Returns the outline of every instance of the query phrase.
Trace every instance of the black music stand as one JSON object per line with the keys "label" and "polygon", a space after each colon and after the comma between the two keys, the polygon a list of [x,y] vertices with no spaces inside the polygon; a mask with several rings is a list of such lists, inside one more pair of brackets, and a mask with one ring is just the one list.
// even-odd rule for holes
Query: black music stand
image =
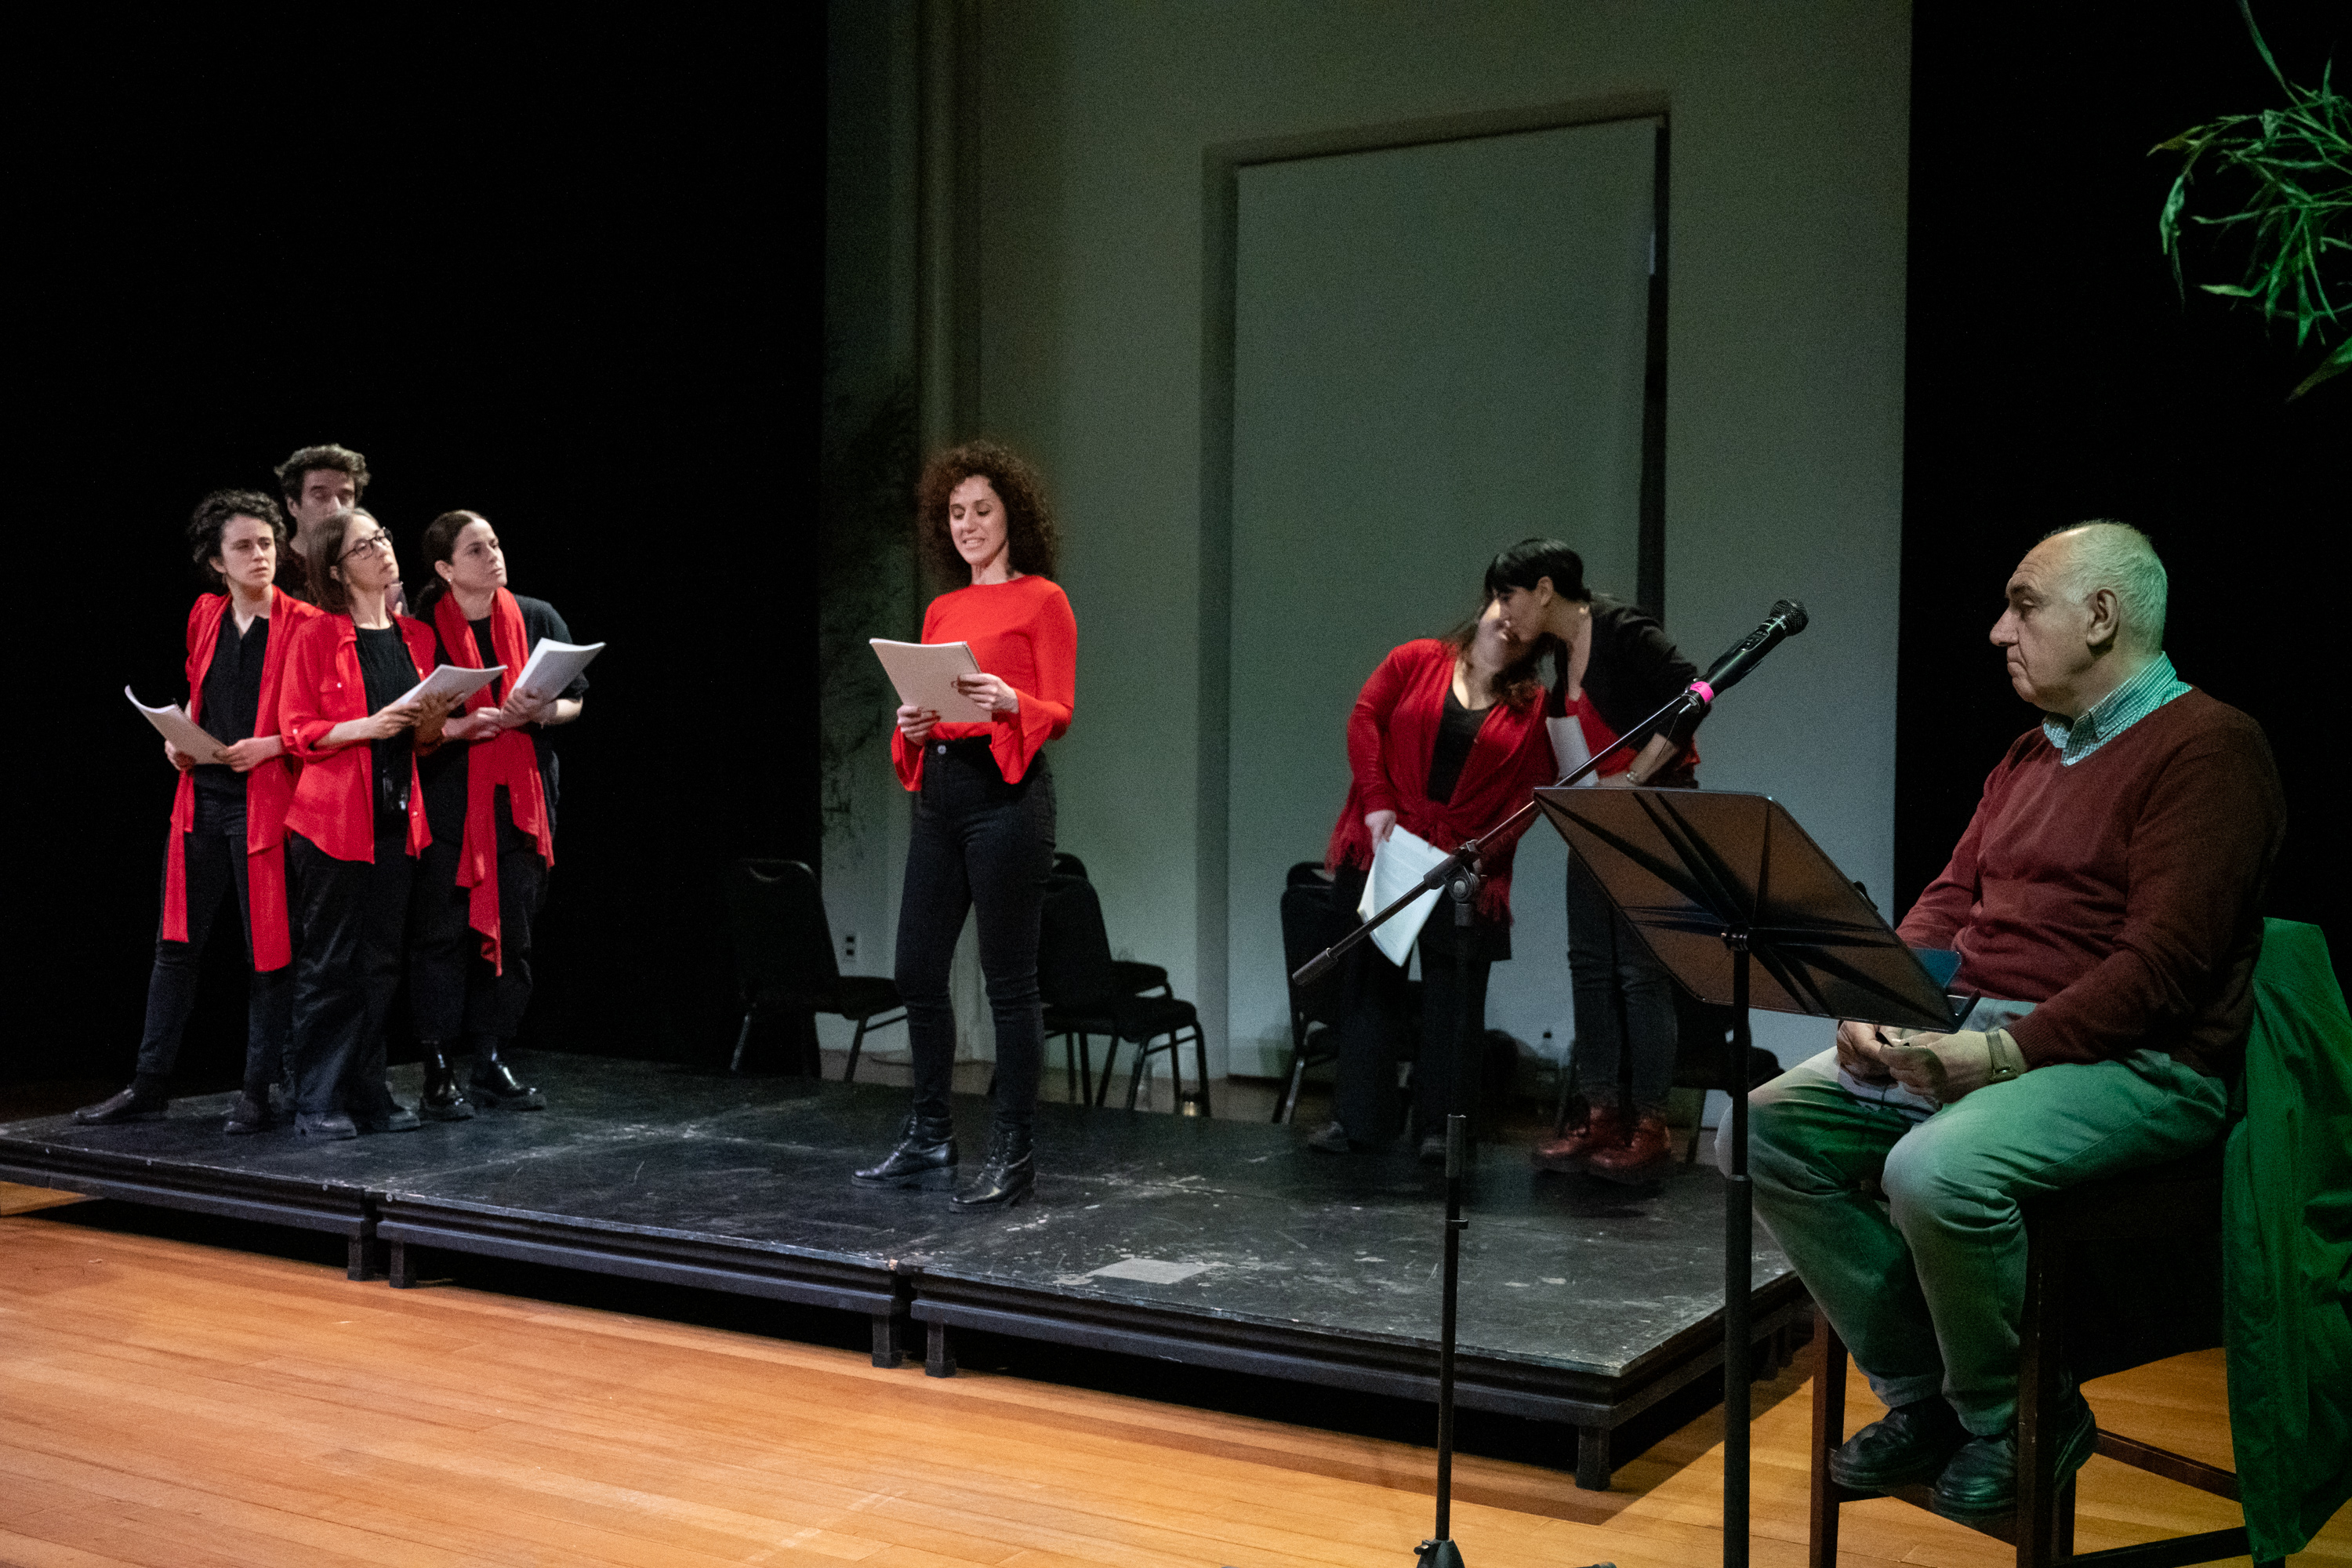
{"label": "black music stand", "polygon": [[1955,1012],[1939,981],[1788,812],[1768,795],[1672,789],[1549,788],[1536,791],[1537,803],[1663,965],[1699,1001],[1732,1008],[1734,1036],[1724,1088],[1731,1105],[1726,1221],[1725,1388],[1725,1564],[1743,1568],[1748,1561],[1752,1192],[1747,1164],[1749,1008],[1936,1031],[1954,1030],[1974,1000]]}

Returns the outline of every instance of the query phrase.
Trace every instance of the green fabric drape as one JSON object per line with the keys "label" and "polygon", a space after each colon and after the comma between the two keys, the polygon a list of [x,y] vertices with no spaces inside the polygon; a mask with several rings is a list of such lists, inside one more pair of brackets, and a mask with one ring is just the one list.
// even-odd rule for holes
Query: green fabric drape
{"label": "green fabric drape", "polygon": [[2263,947],[2253,977],[2255,1005],[2242,1088],[2246,1116],[2229,1135],[2225,1164],[2225,1325],[2231,1428],[2244,1513],[2255,1559],[2282,1559],[2301,1549],[2352,1494],[2352,1022],[2317,927],[2266,921]]}

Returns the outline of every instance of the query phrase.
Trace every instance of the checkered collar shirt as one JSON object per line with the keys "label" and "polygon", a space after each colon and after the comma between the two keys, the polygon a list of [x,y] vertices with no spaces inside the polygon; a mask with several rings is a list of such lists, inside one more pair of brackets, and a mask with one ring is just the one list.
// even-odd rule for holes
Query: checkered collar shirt
{"label": "checkered collar shirt", "polygon": [[2053,713],[2044,714],[2044,731],[2063,766],[2077,763],[2140,720],[2192,689],[2179,679],[2168,655],[2159,652],[2149,663],[2078,720]]}

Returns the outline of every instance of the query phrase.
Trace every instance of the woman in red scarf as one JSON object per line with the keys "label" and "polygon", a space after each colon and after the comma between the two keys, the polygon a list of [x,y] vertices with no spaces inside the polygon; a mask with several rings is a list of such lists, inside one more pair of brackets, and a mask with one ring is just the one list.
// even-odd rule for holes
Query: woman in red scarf
{"label": "woman in red scarf", "polygon": [[294,778],[278,735],[278,700],[288,647],[297,627],[318,613],[273,586],[287,527],[277,501],[257,491],[225,490],[205,496],[186,530],[195,566],[215,591],[199,595],[189,616],[186,636],[187,715],[221,744],[217,761],[201,760],[165,742],[166,756],[180,772],[167,837],[162,916],[135,1076],[130,1088],[74,1113],[77,1121],[103,1125],[163,1115],[168,1081],[194,1000],[202,956],[215,920],[233,889],[242,919],[249,963],[248,1028],[243,1089],[225,1125],[229,1133],[254,1133],[274,1124],[268,1092],[282,1068],[292,991],[284,858],[284,822]]}
{"label": "woman in red scarf", "polygon": [[[1420,639],[1393,649],[1364,686],[1347,724],[1353,784],[1331,837],[1325,865],[1335,873],[1335,896],[1343,908],[1355,908],[1377,846],[1400,826],[1447,851],[1497,826],[1553,776],[1534,646],[1512,637],[1493,605],[1446,639]],[[1469,1112],[1475,1102],[1481,1025],[1463,1038],[1465,988],[1470,1014],[1482,1021],[1490,964],[1509,957],[1510,865],[1522,826],[1486,849],[1474,924],[1461,929],[1442,900],[1417,942],[1423,976],[1421,1037],[1414,1071],[1414,1103],[1423,1158],[1442,1157],[1445,1115]],[[1368,942],[1351,952],[1344,993],[1335,1121],[1310,1137],[1310,1145],[1328,1153],[1388,1142],[1395,1131],[1395,1068],[1407,1000],[1404,972]]]}
{"label": "woman in red scarf", "polygon": [[541,1110],[545,1097],[516,1074],[507,1054],[532,994],[532,935],[551,865],[555,811],[553,758],[543,731],[578,718],[587,686],[583,675],[556,698],[534,705],[514,690],[533,647],[545,637],[571,641],[568,626],[547,602],[510,593],[502,545],[492,525],[478,512],[457,510],[436,518],[424,533],[423,554],[436,574],[417,597],[418,611],[433,626],[440,661],[470,668],[507,667],[443,731],[451,743],[419,763],[432,841],[422,856],[410,911],[408,971],[415,1028],[426,1068],[420,1112],[436,1120],[464,1120],[475,1112],[457,1081],[452,1061],[460,1037],[472,1041],[472,1098],[491,1109]]}
{"label": "woman in red scarf", "polygon": [[297,935],[291,1044],[299,1132],[327,1139],[415,1129],[417,1116],[394,1100],[384,1081],[383,1015],[399,979],[401,942],[415,860],[427,837],[414,757],[438,746],[448,701],[401,700],[436,664],[432,628],[386,607],[399,571],[390,538],[371,513],[355,509],[310,542],[309,577],[324,614],[304,624],[292,640],[280,701],[286,748],[304,764],[287,816],[289,890]]}

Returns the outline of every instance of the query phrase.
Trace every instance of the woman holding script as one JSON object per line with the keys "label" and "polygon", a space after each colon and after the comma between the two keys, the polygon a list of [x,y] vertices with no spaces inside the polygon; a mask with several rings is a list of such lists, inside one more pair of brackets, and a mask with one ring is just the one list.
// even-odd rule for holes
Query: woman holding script
{"label": "woman holding script", "polygon": [[[1679,1041],[1672,978],[1573,856],[1566,874],[1569,955],[1577,1028],[1574,1073],[1590,1109],[1584,1125],[1538,1143],[1532,1156],[1539,1169],[1589,1172],[1628,1185],[1651,1179],[1672,1161],[1664,1113]],[[1688,687],[1698,672],[1675,648],[1655,619],[1637,608],[1592,593],[1584,584],[1582,559],[1564,542],[1532,538],[1500,553],[1487,570],[1487,592],[1517,632],[1553,637],[1566,652],[1547,710],[1554,721],[1573,726],[1570,751],[1596,756]],[[1696,787],[1695,719],[1669,732],[1652,733],[1602,763],[1592,781],[1601,786]]]}
{"label": "woman holding script", "polygon": [[220,743],[218,761],[201,759],[165,742],[166,757],[179,772],[166,847],[162,915],[135,1075],[130,1088],[74,1113],[77,1122],[104,1124],[150,1119],[165,1112],[168,1082],[194,1004],[202,956],[214,922],[234,892],[250,965],[244,1089],[225,1123],[227,1133],[258,1132],[274,1124],[268,1090],[278,1077],[288,1034],[292,983],[285,875],[284,821],[294,782],[278,737],[278,700],[289,641],[299,626],[318,613],[273,586],[287,528],[277,500],[259,492],[229,490],[206,495],[190,520],[187,534],[195,567],[213,590],[197,597],[186,626],[187,717]]}
{"label": "woman holding script", "polygon": [[[1347,744],[1353,783],[1330,840],[1326,860],[1341,906],[1354,909],[1378,847],[1401,828],[1444,852],[1496,828],[1552,776],[1534,640],[1515,637],[1492,605],[1447,637],[1417,639],[1394,649],[1367,681],[1347,721]],[[1417,940],[1423,974],[1420,1039],[1412,1084],[1423,1159],[1443,1159],[1444,1118],[1475,1105],[1483,1023],[1463,1029],[1465,1011],[1481,1022],[1490,964],[1509,956],[1509,888],[1517,831],[1486,848],[1473,925],[1460,929],[1443,897]],[[1310,1137],[1310,1147],[1332,1153],[1386,1143],[1395,1132],[1395,1067],[1409,1006],[1404,971],[1367,942],[1350,952],[1343,990],[1335,1121]]]}
{"label": "woman holding script", "polygon": [[304,624],[292,638],[281,701],[284,738],[302,768],[287,816],[291,900],[297,934],[291,1041],[298,1131],[327,1139],[415,1129],[417,1116],[394,1100],[384,1081],[383,1014],[397,984],[414,859],[428,839],[415,758],[438,747],[450,698],[401,700],[435,665],[434,632],[425,623],[388,611],[385,594],[400,578],[391,538],[369,512],[353,509],[310,540],[308,566],[322,615]]}
{"label": "woman holding script", "polygon": [[896,983],[906,1006],[914,1060],[914,1101],[898,1145],[877,1164],[854,1173],[860,1185],[932,1188],[952,1184],[959,1162],[950,1104],[956,1030],[948,985],[952,951],[969,911],[976,910],[980,952],[995,1026],[997,1078],[993,1123],[982,1169],[955,1194],[958,1208],[1011,1207],[1033,1189],[1032,1124],[1042,1061],[1042,1017],[1037,967],[1043,884],[1051,868],[1055,836],[1055,793],[1043,746],[1067,730],[1075,696],[1075,623],[1066,595],[1050,580],[1058,540],[1040,478],[1019,457],[991,442],[972,442],[935,455],[918,485],[918,540],[932,571],[950,582],[968,574],[969,584],[934,598],[924,615],[924,643],[968,643],[981,671],[955,682],[970,707],[958,713],[900,706],[891,744],[900,783],[918,795],[897,942]]}
{"label": "woman holding script", "polygon": [[468,700],[468,710],[444,724],[445,746],[418,763],[430,841],[420,856],[408,915],[408,973],[415,1030],[425,1067],[419,1112],[432,1120],[458,1121],[475,1114],[451,1064],[461,1037],[472,1042],[472,1099],[491,1109],[541,1110],[545,1097],[517,1076],[506,1054],[530,1001],[534,930],[551,868],[555,810],[554,756],[544,731],[579,718],[588,683],[581,674],[555,698],[535,703],[515,689],[531,650],[543,639],[569,642],[569,628],[550,604],[510,593],[502,545],[492,525],[478,512],[457,510],[435,518],[423,535],[423,554],[435,575],[415,598],[418,612],[434,627],[438,662],[477,669],[503,665],[506,672]]}

